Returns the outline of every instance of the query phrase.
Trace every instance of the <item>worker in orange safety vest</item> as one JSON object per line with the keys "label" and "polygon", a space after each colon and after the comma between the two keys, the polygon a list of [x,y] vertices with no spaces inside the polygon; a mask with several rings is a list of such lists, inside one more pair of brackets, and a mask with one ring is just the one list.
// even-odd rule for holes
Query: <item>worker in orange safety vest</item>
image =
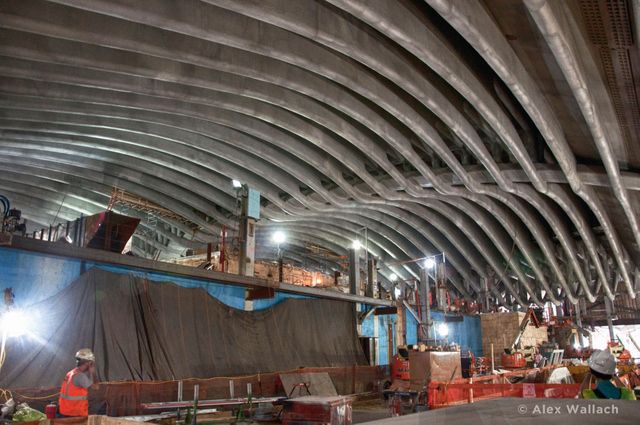
{"label": "worker in orange safety vest", "polygon": [[95,370],[95,356],[91,349],[87,348],[83,348],[77,352],[75,356],[76,362],[76,367],[67,373],[60,389],[59,406],[58,412],[60,416],[68,416],[77,417],[88,416],[88,388],[97,389],[97,378]]}

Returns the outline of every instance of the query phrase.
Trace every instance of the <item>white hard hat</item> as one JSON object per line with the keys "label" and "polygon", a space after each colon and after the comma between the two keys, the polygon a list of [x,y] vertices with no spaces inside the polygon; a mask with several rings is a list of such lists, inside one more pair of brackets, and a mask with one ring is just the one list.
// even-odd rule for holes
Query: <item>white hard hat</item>
{"label": "white hard hat", "polygon": [[82,348],[75,354],[75,358],[79,360],[94,361],[95,361],[95,356],[91,349],[87,348]]}
{"label": "white hard hat", "polygon": [[592,354],[589,359],[588,364],[591,369],[604,375],[614,375],[616,368],[616,360],[612,353],[608,350],[595,350]]}

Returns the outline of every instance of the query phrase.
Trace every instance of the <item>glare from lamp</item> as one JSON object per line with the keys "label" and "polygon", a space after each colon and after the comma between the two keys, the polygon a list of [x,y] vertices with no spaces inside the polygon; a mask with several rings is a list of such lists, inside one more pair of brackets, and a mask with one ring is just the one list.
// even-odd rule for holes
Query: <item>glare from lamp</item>
{"label": "glare from lamp", "polygon": [[394,294],[396,299],[398,299],[401,295],[401,289],[399,287],[395,287],[394,290]]}
{"label": "glare from lamp", "polygon": [[232,182],[233,187],[237,189],[242,187],[242,183],[239,180],[233,179]]}
{"label": "glare from lamp", "polygon": [[424,267],[427,269],[433,269],[435,266],[435,260],[432,258],[427,258],[424,262]]}
{"label": "glare from lamp", "polygon": [[447,336],[449,332],[448,326],[444,323],[442,323],[438,325],[438,332],[440,336]]}
{"label": "glare from lamp", "polygon": [[27,314],[21,310],[13,310],[6,312],[2,315],[0,325],[3,333],[6,333],[6,337],[19,337],[31,333],[32,329],[32,322]]}
{"label": "glare from lamp", "polygon": [[397,274],[393,273],[389,276],[389,280],[392,282],[396,282],[398,279],[398,278]]}
{"label": "glare from lamp", "polygon": [[286,236],[284,232],[280,231],[277,231],[273,233],[272,238],[273,242],[274,242],[277,244],[281,244],[285,242],[286,238]]}
{"label": "glare from lamp", "polygon": [[352,249],[357,250],[359,250],[362,246],[361,242],[357,239],[353,241],[352,245]]}

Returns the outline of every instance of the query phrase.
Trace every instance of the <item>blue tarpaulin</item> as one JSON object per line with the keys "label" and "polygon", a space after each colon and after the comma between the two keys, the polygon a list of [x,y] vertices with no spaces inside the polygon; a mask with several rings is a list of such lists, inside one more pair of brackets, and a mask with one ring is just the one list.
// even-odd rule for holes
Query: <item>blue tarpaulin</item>
{"label": "blue tarpaulin", "polygon": [[[0,289],[11,287],[15,295],[15,299],[17,307],[26,307],[50,297],[65,288],[75,280],[84,272],[94,267],[116,273],[131,274],[153,281],[164,282],[172,282],[180,286],[191,288],[203,288],[211,295],[227,305],[237,309],[245,309],[245,288],[196,279],[185,278],[168,274],[153,272],[121,266],[114,266],[75,259],[59,257],[7,248],[0,248]],[[266,309],[288,298],[307,298],[300,295],[281,293],[277,293],[273,298],[253,301],[253,310],[261,310]]]}

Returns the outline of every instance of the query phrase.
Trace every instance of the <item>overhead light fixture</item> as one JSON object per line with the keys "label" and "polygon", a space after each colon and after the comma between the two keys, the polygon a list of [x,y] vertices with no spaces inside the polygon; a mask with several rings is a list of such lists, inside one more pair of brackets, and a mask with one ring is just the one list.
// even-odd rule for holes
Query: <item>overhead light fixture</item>
{"label": "overhead light fixture", "polygon": [[435,266],[435,260],[432,258],[427,258],[424,262],[424,267],[427,269],[433,269]]}
{"label": "overhead light fixture", "polygon": [[352,249],[357,250],[359,250],[362,246],[361,242],[357,239],[353,241],[352,245]]}
{"label": "overhead light fixture", "polygon": [[389,276],[389,280],[392,282],[396,282],[398,279],[398,278],[397,274],[393,273]]}
{"label": "overhead light fixture", "polygon": [[232,182],[233,187],[237,189],[242,187],[242,183],[239,180],[233,179]]}
{"label": "overhead light fixture", "polygon": [[394,289],[394,291],[395,299],[399,299],[401,295],[401,291],[400,287],[396,286]]}
{"label": "overhead light fixture", "polygon": [[274,242],[277,244],[281,244],[285,242],[286,238],[286,236],[284,232],[280,231],[277,231],[273,233],[272,238],[273,242]]}
{"label": "overhead light fixture", "polygon": [[449,331],[448,326],[444,323],[442,323],[438,325],[438,331],[439,335],[443,337],[448,335]]}

